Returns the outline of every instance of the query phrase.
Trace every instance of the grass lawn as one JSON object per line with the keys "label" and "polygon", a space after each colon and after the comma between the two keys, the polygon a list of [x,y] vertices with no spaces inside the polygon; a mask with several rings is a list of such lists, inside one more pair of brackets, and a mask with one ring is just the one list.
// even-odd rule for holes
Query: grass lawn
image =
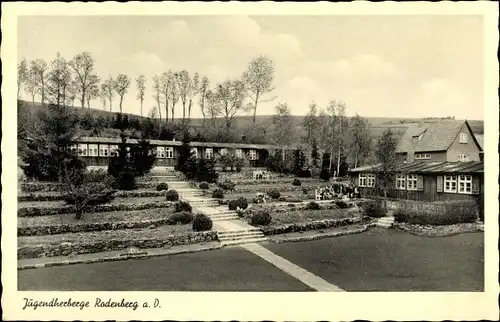
{"label": "grass lawn", "polygon": [[81,220],[75,220],[75,214],[61,214],[48,216],[26,217],[17,217],[18,227],[24,227],[43,226],[65,224],[72,225],[76,225],[84,223],[116,222],[136,222],[144,220],[149,220],[166,218],[173,213],[173,207],[168,208],[160,208],[131,211],[118,211],[106,212],[90,213],[84,214]]}
{"label": "grass lawn", "polygon": [[405,232],[383,229],[374,229],[364,233],[312,241],[284,244],[267,244],[266,248],[333,284],[347,291],[484,291],[484,233],[469,233],[446,237],[431,238],[415,236]]}
{"label": "grass lawn", "polygon": [[144,259],[53,267],[41,268],[18,271],[18,290],[23,291],[254,291],[258,292],[271,291],[314,291],[306,285],[297,280],[255,255],[241,248],[225,248],[225,249]]}
{"label": "grass lawn", "polygon": [[151,229],[149,228],[139,229],[114,230],[91,232],[67,233],[54,235],[32,236],[22,236],[17,238],[18,246],[19,247],[30,245],[57,244],[65,242],[78,243],[101,242],[105,242],[114,239],[122,240],[145,239],[161,239],[168,235],[181,234],[192,232],[192,224],[185,225],[166,225]]}
{"label": "grass lawn", "polygon": [[[141,203],[154,202],[167,201],[163,195],[158,197],[144,197],[122,198],[116,198],[107,204],[128,204]],[[28,201],[18,202],[18,208],[37,207],[61,207],[66,205],[65,201],[59,200],[61,201]]]}

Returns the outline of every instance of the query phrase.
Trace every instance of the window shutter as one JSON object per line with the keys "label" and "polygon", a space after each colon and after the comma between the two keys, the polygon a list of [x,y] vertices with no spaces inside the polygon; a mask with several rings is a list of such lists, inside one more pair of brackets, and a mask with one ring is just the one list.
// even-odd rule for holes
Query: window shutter
{"label": "window shutter", "polygon": [[418,175],[417,178],[417,190],[422,191],[423,191],[423,177],[422,175]]}
{"label": "window shutter", "polygon": [[480,192],[480,181],[478,177],[477,176],[473,176],[472,179],[472,185],[471,190],[472,194],[479,194]]}
{"label": "window shutter", "polygon": [[443,192],[443,176],[437,176],[437,192]]}

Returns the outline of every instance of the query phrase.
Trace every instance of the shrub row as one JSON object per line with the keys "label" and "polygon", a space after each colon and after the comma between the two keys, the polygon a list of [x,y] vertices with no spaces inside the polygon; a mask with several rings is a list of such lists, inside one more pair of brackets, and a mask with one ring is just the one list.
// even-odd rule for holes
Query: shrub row
{"label": "shrub row", "polygon": [[[148,197],[159,197],[165,195],[165,191],[117,191],[114,193],[114,197],[119,198],[127,198]],[[18,196],[18,202],[35,201],[56,201],[63,200],[64,196],[60,194],[47,195],[45,194],[31,194],[27,195]]]}
{"label": "shrub row", "polygon": [[352,218],[332,219],[327,219],[323,220],[304,223],[297,223],[272,226],[262,227],[261,229],[265,235],[275,235],[296,232],[312,230],[325,229],[332,228],[354,224],[362,221],[361,217],[356,217]]}
{"label": "shrub row", "polygon": [[[122,211],[128,211],[149,209],[160,208],[167,208],[173,205],[171,202],[160,202],[148,202],[132,204],[111,204],[97,205],[88,207],[85,211],[87,213],[99,212]],[[58,207],[24,207],[18,209],[18,217],[29,217],[42,216],[62,214],[74,213],[75,211],[74,207],[70,205]]]}
{"label": "shrub row", "polygon": [[239,198],[232,200],[229,201],[228,206],[229,210],[233,210],[242,209],[242,210],[247,209],[248,205],[248,203],[247,199],[243,197],[239,197]]}
{"label": "shrub row", "polygon": [[394,213],[395,221],[403,223],[421,225],[449,225],[461,223],[473,223],[478,217],[478,211],[477,206],[473,203],[466,202],[460,203],[424,203],[418,204],[414,203],[411,205],[403,202]]}

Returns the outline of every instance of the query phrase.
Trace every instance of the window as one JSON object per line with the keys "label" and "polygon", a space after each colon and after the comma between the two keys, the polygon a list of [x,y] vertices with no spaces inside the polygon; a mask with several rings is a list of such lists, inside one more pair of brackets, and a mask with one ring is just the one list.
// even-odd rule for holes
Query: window
{"label": "window", "polygon": [[166,157],[165,148],[166,147],[162,147],[158,146],[157,149],[157,158],[164,158]]}
{"label": "window", "polygon": [[472,176],[470,175],[459,175],[458,178],[458,193],[467,194],[471,194],[472,192]]}
{"label": "window", "polygon": [[89,144],[89,150],[88,154],[89,156],[93,156],[97,157],[98,155],[98,145],[96,144]]}
{"label": "window", "polygon": [[81,156],[87,156],[88,154],[88,148],[87,144],[78,144],[78,155]]}
{"label": "window", "polygon": [[242,150],[240,149],[236,149],[235,152],[236,157],[241,158],[242,158]]}
{"label": "window", "polygon": [[165,156],[166,158],[170,158],[170,159],[174,158],[173,151],[173,147],[166,147],[165,150]]}
{"label": "window", "polygon": [[462,143],[466,144],[468,141],[468,135],[465,133],[460,133],[460,135],[459,142]]}
{"label": "window", "polygon": [[467,154],[459,154],[458,157],[458,161],[461,162],[469,162],[469,155]]}
{"label": "window", "polygon": [[193,157],[198,158],[198,149],[196,148],[191,148],[191,153],[195,156]]}
{"label": "window", "polygon": [[399,190],[405,190],[406,180],[405,176],[403,175],[397,175],[396,178],[396,188]]}
{"label": "window", "polygon": [[118,147],[118,145],[111,145],[109,146],[110,154],[111,156],[116,155],[117,155]]}
{"label": "window", "polygon": [[359,174],[359,186],[362,187],[366,187],[367,185],[367,179],[366,174]]}
{"label": "window", "polygon": [[222,148],[220,151],[220,155],[223,156],[227,155],[227,149],[226,148]]}
{"label": "window", "polygon": [[73,144],[69,146],[68,149],[69,151],[74,152],[76,153],[78,150],[78,146],[75,144]]}
{"label": "window", "polygon": [[410,190],[417,190],[417,186],[418,176],[414,174],[408,174],[407,177],[407,189]]}
{"label": "window", "polygon": [[413,136],[412,138],[414,143],[417,143],[419,140],[419,136]]}
{"label": "window", "polygon": [[207,159],[212,159],[213,155],[213,149],[211,148],[207,148],[205,154]]}
{"label": "window", "polygon": [[257,159],[257,155],[256,150],[251,150],[249,151],[250,159],[251,160],[255,160]]}
{"label": "window", "polygon": [[375,185],[375,175],[373,174],[368,174],[367,179],[367,187],[374,187]]}
{"label": "window", "polygon": [[418,153],[420,154],[415,154],[415,159],[431,159],[431,154],[426,154]]}
{"label": "window", "polygon": [[444,192],[452,193],[456,193],[457,191],[457,183],[456,176],[444,176]]}
{"label": "window", "polygon": [[109,146],[107,145],[99,145],[100,152],[99,150],[99,156],[101,156],[105,157],[109,156]]}

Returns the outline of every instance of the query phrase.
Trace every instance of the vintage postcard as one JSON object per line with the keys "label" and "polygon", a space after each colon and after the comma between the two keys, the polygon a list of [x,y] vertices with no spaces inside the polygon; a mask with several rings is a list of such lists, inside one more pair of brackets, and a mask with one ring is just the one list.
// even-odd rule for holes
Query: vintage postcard
{"label": "vintage postcard", "polygon": [[274,320],[278,321],[423,320],[473,320],[498,318],[498,78],[498,3],[486,2],[314,3],[179,3],[2,3],[2,251],[3,319],[8,320]]}

